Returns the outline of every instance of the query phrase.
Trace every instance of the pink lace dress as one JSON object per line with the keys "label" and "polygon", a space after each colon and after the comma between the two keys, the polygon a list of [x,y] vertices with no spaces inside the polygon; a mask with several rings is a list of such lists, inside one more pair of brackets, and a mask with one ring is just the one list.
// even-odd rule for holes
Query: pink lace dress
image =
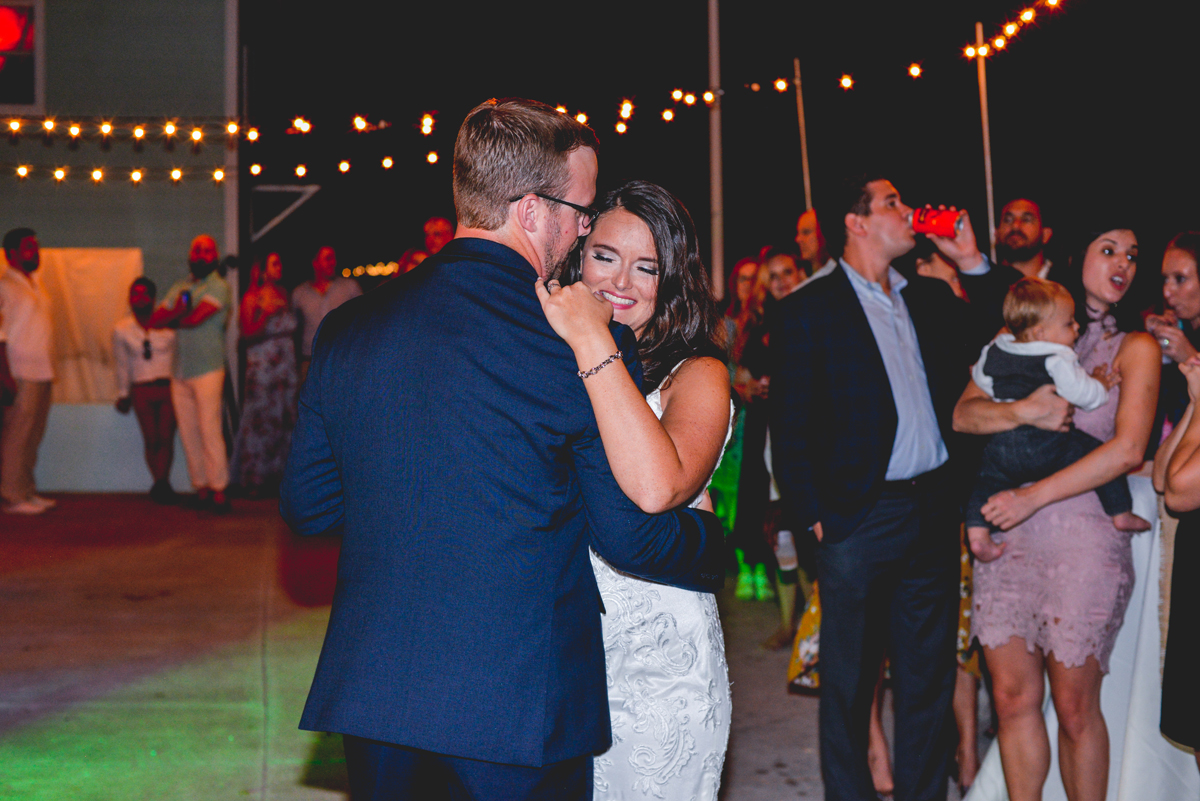
{"label": "pink lace dress", "polygon": [[[975,564],[972,633],[986,647],[1000,647],[1014,637],[1022,638],[1031,654],[1036,646],[1068,667],[1081,666],[1089,655],[1096,657],[1103,673],[1107,673],[1109,658],[1133,590],[1134,572],[1130,534],[1116,530],[1093,491],[1044,507],[1023,524],[996,536],[1009,544],[1005,554],[995,561]],[[1099,364],[1112,364],[1125,335],[1116,331],[1110,317],[1092,323],[1076,344],[1082,366],[1089,372]],[[1077,428],[1105,442],[1113,437],[1120,387],[1112,389],[1106,404],[1091,412],[1077,411],[1073,418]]]}

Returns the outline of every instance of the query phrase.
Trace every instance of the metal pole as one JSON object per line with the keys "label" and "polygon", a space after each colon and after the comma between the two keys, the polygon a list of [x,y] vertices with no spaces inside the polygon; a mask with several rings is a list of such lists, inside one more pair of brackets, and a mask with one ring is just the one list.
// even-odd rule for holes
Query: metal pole
{"label": "metal pole", "polygon": [[709,42],[709,89],[714,95],[709,111],[710,155],[711,257],[711,272],[714,294],[718,300],[723,298],[725,284],[724,257],[723,180],[720,107],[722,96],[720,86],[719,31],[718,0],[708,0]]}
{"label": "metal pole", "polygon": [[982,49],[985,45],[982,22],[976,22],[976,50],[983,137],[984,157],[990,254],[993,264],[996,260],[995,243],[995,219],[994,198],[988,105],[985,60]]}
{"label": "metal pole", "polygon": [[800,63],[797,56],[794,60],[794,78],[799,128],[805,203],[806,210],[813,210],[806,136],[806,130],[801,78]]}

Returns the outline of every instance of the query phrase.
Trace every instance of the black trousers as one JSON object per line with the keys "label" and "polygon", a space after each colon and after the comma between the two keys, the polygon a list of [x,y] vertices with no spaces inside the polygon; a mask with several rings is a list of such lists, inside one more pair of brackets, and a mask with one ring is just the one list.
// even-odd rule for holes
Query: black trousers
{"label": "black trousers", "polygon": [[[1020,427],[993,435],[984,449],[978,479],[967,504],[966,525],[970,527],[990,527],[980,511],[991,496],[1004,490],[1017,488],[1030,481],[1037,481],[1071,465],[1101,445],[1100,440],[1074,428],[1066,432],[1048,431],[1031,426]],[[1094,489],[1105,512],[1110,516],[1132,510],[1132,500],[1126,476],[1120,476]]]}
{"label": "black trousers", "polygon": [[821,542],[817,553],[822,611],[820,638],[821,683],[819,715],[822,771],[827,801],[872,801],[876,799],[867,760],[870,704],[885,648],[890,660],[895,709],[895,800],[902,801],[945,799],[955,735],[951,706],[955,677],[955,638],[958,610],[959,550],[959,519],[942,480],[905,490],[885,492],[860,526],[842,542]]}
{"label": "black trousers", "polygon": [[593,765],[591,756],[584,756],[538,768],[488,762],[448,756],[353,736],[345,735],[343,739],[346,755],[351,801],[591,801],[593,794]]}

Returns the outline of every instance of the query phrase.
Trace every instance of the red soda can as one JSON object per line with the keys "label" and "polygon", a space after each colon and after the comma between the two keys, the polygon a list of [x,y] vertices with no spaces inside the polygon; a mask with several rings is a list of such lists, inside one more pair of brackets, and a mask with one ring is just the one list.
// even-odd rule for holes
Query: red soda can
{"label": "red soda can", "polygon": [[927,208],[921,208],[913,210],[912,221],[912,228],[915,233],[923,233],[948,238],[952,238],[962,230],[965,220],[958,211]]}

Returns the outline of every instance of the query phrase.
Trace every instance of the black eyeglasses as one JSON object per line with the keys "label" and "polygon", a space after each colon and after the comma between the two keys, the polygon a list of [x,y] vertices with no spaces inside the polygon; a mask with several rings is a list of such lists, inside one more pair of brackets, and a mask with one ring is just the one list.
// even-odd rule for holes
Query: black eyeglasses
{"label": "black eyeglasses", "polygon": [[[579,205],[551,196],[537,192],[531,192],[525,194],[531,194],[543,199],[567,206],[579,213],[586,216],[587,221],[584,227],[589,228],[593,225],[596,219],[599,215],[601,211],[588,207]],[[509,200],[509,203],[517,202],[523,198],[525,193]]]}

